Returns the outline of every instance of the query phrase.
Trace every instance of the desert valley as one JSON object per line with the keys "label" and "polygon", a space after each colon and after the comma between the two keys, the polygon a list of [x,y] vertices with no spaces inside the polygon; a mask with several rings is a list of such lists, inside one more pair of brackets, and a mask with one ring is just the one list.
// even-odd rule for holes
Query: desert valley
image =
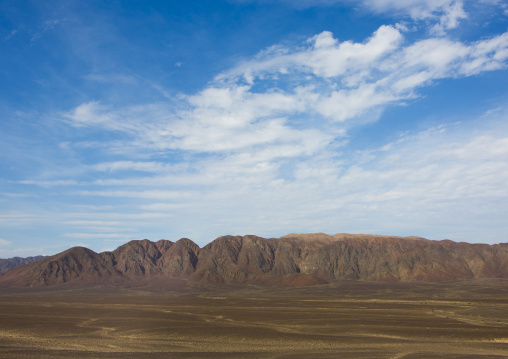
{"label": "desert valley", "polygon": [[334,235],[317,234],[293,235],[269,239],[253,236],[222,236],[201,249],[188,238],[175,241],[132,241],[111,252],[96,253],[86,248],[76,247],[50,257],[34,259],[0,275],[0,358],[160,358],[173,357],[324,358],[507,358],[508,351],[508,244],[488,245],[426,240],[422,238],[340,234]]}

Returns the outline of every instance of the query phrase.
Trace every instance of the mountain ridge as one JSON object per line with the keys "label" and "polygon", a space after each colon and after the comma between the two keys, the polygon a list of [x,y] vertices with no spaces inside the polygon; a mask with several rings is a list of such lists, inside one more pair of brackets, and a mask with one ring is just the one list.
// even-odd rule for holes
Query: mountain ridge
{"label": "mountain ridge", "polygon": [[47,256],[37,255],[39,256],[19,257],[15,257],[4,259],[0,259],[0,275],[5,272],[12,269],[16,268],[22,265],[28,264],[42,259],[46,257]]}
{"label": "mountain ridge", "polygon": [[485,278],[508,278],[508,243],[493,244],[472,244],[447,240],[433,241],[419,237],[404,237],[340,233],[333,235],[321,233],[306,234],[291,234],[278,238],[264,238],[253,235],[219,237],[201,248],[187,237],[174,242],[166,240],[154,242],[146,239],[130,241],[111,251],[98,253],[83,247],[75,247],[55,255],[11,270],[0,276],[0,286],[29,287],[40,287],[60,285],[102,285],[127,286],[137,282],[146,283],[174,280],[184,280],[193,282],[294,286],[319,284],[342,280],[393,281],[410,281],[433,282]]}

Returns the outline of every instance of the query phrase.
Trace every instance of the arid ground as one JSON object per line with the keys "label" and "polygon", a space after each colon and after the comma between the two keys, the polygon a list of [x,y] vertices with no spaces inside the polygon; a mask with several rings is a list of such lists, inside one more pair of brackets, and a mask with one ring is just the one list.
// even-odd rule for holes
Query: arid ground
{"label": "arid ground", "polygon": [[293,288],[229,287],[198,284],[184,284],[164,289],[125,289],[95,288],[67,290],[23,290],[3,289],[0,293],[0,358],[192,358],[196,357],[303,358],[508,358],[508,282],[492,280],[441,284],[342,282],[326,285]]}

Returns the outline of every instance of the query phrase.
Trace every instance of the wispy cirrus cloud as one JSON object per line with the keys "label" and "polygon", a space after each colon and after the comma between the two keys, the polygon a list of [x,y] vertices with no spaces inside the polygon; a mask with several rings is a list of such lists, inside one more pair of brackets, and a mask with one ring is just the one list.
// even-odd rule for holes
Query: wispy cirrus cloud
{"label": "wispy cirrus cloud", "polygon": [[16,35],[19,31],[18,29],[14,29],[12,30],[11,30],[9,34],[4,37],[4,41],[7,41]]}
{"label": "wispy cirrus cloud", "polygon": [[38,28],[32,36],[30,40],[32,42],[39,40],[45,33],[52,30],[56,27],[66,23],[68,20],[67,18],[64,18],[60,19],[53,19],[45,20]]}

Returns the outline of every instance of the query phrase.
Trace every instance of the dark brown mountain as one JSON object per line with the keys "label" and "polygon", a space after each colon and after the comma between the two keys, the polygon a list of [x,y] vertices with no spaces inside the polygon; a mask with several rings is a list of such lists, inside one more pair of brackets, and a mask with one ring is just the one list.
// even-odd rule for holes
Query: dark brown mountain
{"label": "dark brown mountain", "polygon": [[399,281],[447,281],[482,278],[508,278],[508,243],[494,245],[461,243],[449,241],[432,241],[417,237],[392,237],[386,236],[342,234],[330,235],[319,233],[315,234],[291,234],[278,239],[267,239],[255,236],[222,236],[202,248],[185,237],[174,243],[166,240],[152,242],[148,240],[132,241],[111,252],[96,253],[86,248],[76,247],[51,257],[11,270],[0,276],[0,285],[30,287],[62,284],[69,285],[88,285],[107,284],[125,286],[134,283],[159,283],[177,279],[203,282],[293,286],[317,284],[340,280]]}
{"label": "dark brown mountain", "polygon": [[7,271],[18,267],[22,265],[28,264],[42,259],[46,257],[44,256],[33,256],[31,257],[22,258],[20,257],[15,257],[7,259],[0,259],[0,274],[1,274]]}

